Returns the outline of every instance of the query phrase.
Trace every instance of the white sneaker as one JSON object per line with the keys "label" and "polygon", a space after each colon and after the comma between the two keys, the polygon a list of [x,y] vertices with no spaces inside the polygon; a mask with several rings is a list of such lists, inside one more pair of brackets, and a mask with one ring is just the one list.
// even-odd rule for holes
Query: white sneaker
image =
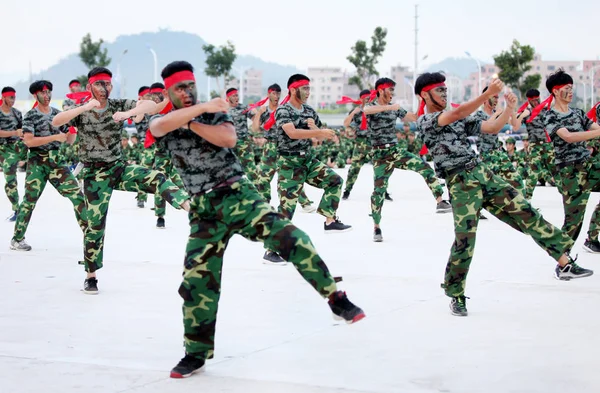
{"label": "white sneaker", "polygon": [[312,205],[307,205],[302,207],[302,211],[305,213],[312,213],[316,212],[317,208]]}
{"label": "white sneaker", "polygon": [[20,241],[16,241],[15,239],[12,239],[10,245],[10,249],[20,251],[29,251],[33,248],[32,247],[26,243],[24,239]]}

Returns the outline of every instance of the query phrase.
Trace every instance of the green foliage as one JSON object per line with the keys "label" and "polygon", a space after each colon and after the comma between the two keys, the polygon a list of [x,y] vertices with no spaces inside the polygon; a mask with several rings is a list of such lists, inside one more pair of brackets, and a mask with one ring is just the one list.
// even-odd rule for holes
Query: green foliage
{"label": "green foliage", "polygon": [[[108,55],[108,52],[106,48],[102,48],[104,41],[101,39],[95,42],[92,39],[90,33],[88,33],[81,39],[79,56],[82,62],[90,69],[97,67],[107,67],[111,64],[111,59]],[[84,75],[77,78],[84,86],[87,84],[87,76]]]}
{"label": "green foliage", "polygon": [[235,52],[235,46],[228,40],[227,44],[219,47],[218,48],[213,45],[203,45],[202,48],[206,55],[206,67],[204,71],[207,76],[215,78],[219,92],[221,91],[221,77],[223,80],[223,87],[233,78],[230,75],[233,64],[237,56]]}
{"label": "green foliage", "polygon": [[381,27],[377,27],[374,32],[371,38],[371,43],[370,48],[364,40],[358,40],[351,49],[352,53],[346,59],[356,67],[356,74],[348,80],[350,85],[355,85],[360,89],[373,88],[373,78],[379,75],[375,67],[385,50],[386,44],[387,29]]}
{"label": "green foliage", "polygon": [[524,77],[525,73],[532,69],[530,63],[534,57],[535,51],[533,47],[528,45],[521,45],[517,40],[513,40],[512,44],[508,51],[503,51],[498,55],[494,57],[495,65],[500,69],[499,78],[507,85],[518,91],[523,98],[528,89],[533,88],[539,88],[541,80],[541,75],[537,74],[531,75]]}

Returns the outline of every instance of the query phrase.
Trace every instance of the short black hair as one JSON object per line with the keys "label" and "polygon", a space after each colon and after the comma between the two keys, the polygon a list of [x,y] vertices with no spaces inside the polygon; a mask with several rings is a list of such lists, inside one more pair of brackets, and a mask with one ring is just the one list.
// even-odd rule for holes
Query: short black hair
{"label": "short black hair", "polygon": [[13,87],[7,86],[2,88],[1,93],[13,92],[16,93],[16,91]]}
{"label": "short black hair", "polygon": [[527,98],[538,97],[540,96],[540,91],[536,89],[530,89],[526,92],[526,96]]}
{"label": "short black hair", "polygon": [[187,71],[194,72],[194,68],[189,62],[185,61],[175,61],[170,63],[164,67],[161,73],[161,77],[164,79],[178,72],[183,71]]}
{"label": "short black hair", "polygon": [[147,86],[141,86],[138,91],[138,95],[139,95],[143,92],[142,91],[149,89],[149,87]]}
{"label": "short black hair", "polygon": [[88,76],[87,74],[88,79],[96,75],[101,74],[108,74],[112,79],[112,72],[108,69],[104,67],[96,67],[94,68],[88,72]]}
{"label": "short black hair", "polygon": [[552,91],[555,86],[570,84],[573,84],[573,78],[568,74],[560,67],[556,72],[548,76],[546,82],[546,86],[549,92],[553,95]]}
{"label": "short black hair", "polygon": [[165,89],[165,88],[164,84],[159,82],[156,82],[150,85],[150,89],[160,88],[161,89]]}
{"label": "short black hair", "polygon": [[39,80],[32,83],[29,88],[29,91],[32,95],[37,92],[42,91],[45,87],[52,92],[53,88],[53,87],[52,83],[46,80]]}
{"label": "short black hair", "polygon": [[380,78],[376,81],[375,85],[375,89],[377,89],[380,85],[385,84],[392,84],[394,87],[396,84],[396,82],[389,78]]}
{"label": "short black hair", "polygon": [[81,82],[77,79],[72,79],[69,83],[68,85],[70,86],[71,84],[76,83],[80,84]]}
{"label": "short black hair", "polygon": [[438,72],[431,73],[427,72],[429,73],[424,73],[419,76],[416,81],[414,86],[415,94],[419,95],[426,86],[433,84],[441,83],[445,82],[446,78],[442,73]]}
{"label": "short black hair", "polygon": [[268,90],[271,90],[277,92],[281,92],[281,88],[280,85],[279,85],[275,83],[268,87]]}
{"label": "short black hair", "polygon": [[363,90],[362,90],[359,95],[361,98],[364,94],[365,95],[369,94],[370,96],[371,91],[367,89]]}
{"label": "short black hair", "polygon": [[228,94],[233,91],[237,91],[239,89],[235,88],[229,88],[228,90],[227,88],[226,94]]}
{"label": "short black hair", "polygon": [[485,86],[481,93],[483,94],[484,93],[487,91],[489,86]]}
{"label": "short black hair", "polygon": [[307,76],[306,76],[302,74],[295,74],[291,76],[288,78],[287,86],[289,90],[290,85],[298,81],[305,80],[311,81],[310,80]]}

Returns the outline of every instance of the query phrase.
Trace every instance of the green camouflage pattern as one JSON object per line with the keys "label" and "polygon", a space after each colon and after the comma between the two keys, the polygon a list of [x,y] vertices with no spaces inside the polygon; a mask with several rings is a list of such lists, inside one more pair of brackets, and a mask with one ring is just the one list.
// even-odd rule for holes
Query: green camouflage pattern
{"label": "green camouflage pattern", "polygon": [[257,181],[258,176],[256,167],[252,140],[250,138],[240,139],[239,140],[239,136],[234,149],[235,154],[238,158],[242,167],[246,175],[253,183],[257,184],[258,180]]}
{"label": "green camouflage pattern", "polygon": [[[398,110],[393,110],[385,111],[369,115],[366,116],[369,133],[369,139],[372,146],[379,146],[387,144],[393,144],[398,143],[396,124],[398,119],[402,120],[406,116],[408,112],[401,108]],[[376,100],[367,105],[374,106],[379,105]]]}
{"label": "green camouflage pattern", "polygon": [[276,127],[277,143],[278,152],[282,153],[289,152],[306,152],[310,151],[312,147],[312,143],[311,139],[291,139],[285,132],[281,126],[292,122],[297,130],[309,130],[308,120],[313,119],[315,124],[318,128],[322,128],[322,122],[314,109],[308,105],[302,105],[301,111],[294,108],[289,102],[277,108],[275,115]]}
{"label": "green camouflage pattern", "polygon": [[183,316],[185,353],[203,359],[213,358],[217,312],[221,289],[221,281],[223,266],[223,257],[230,239],[233,235],[238,234],[250,240],[263,242],[266,248],[274,250],[286,260],[292,263],[301,275],[323,298],[327,298],[337,290],[335,282],[325,263],[318,254],[308,235],[274,210],[256,191],[253,185],[245,178],[227,187],[216,189],[209,193],[191,197],[190,230],[184,263],[183,281],[178,291],[183,300],[182,312]]}
{"label": "green camouflage pattern", "polygon": [[451,175],[446,179],[453,209],[455,236],[445,273],[444,283],[442,285],[447,296],[452,297],[463,296],[465,292],[466,279],[473,256],[480,210],[483,208],[513,228],[532,237],[534,241],[556,261],[573,247],[573,240],[564,232],[555,227],[544,219],[537,210],[531,206],[521,193],[513,188],[502,178],[493,174],[484,164],[480,164],[470,171],[464,171]]}
{"label": "green camouflage pattern", "polygon": [[344,192],[351,192],[357,179],[361,169],[363,165],[367,164],[371,160],[370,156],[371,150],[369,142],[366,137],[357,137],[354,141],[354,148],[352,154],[352,162],[348,172],[345,189]]}
{"label": "green camouflage pattern", "polygon": [[55,188],[60,195],[70,200],[73,205],[77,221],[83,232],[85,233],[87,226],[87,217],[85,200],[78,183],[76,179],[65,164],[63,159],[58,149],[48,151],[40,150],[31,150],[29,154],[25,184],[25,189],[23,201],[19,207],[13,237],[15,240],[20,241],[24,239],[31,217],[36,205],[48,182]]}
{"label": "green camouflage pattern", "polygon": [[507,154],[504,150],[488,150],[487,152],[481,154],[481,159],[491,171],[502,178],[514,188],[524,193],[524,186],[522,177],[515,168]]}
{"label": "green camouflage pattern", "polygon": [[532,143],[530,141],[530,149],[527,158],[528,160],[527,175],[525,186],[525,195],[526,199],[531,200],[537,183],[542,180],[547,183],[550,183],[553,179],[555,182],[559,180],[558,169],[554,162],[554,150],[552,144],[544,142]]}
{"label": "green camouflage pattern", "polygon": [[[14,107],[10,109],[9,113],[4,113],[0,108],[0,130],[5,131],[14,131],[22,128],[23,118],[22,113]],[[10,136],[12,137],[2,138],[0,136],[0,145],[12,144],[20,140],[20,138],[16,136]]]}
{"label": "green camouflage pattern", "polygon": [[121,122],[115,122],[111,117],[117,112],[125,112],[135,108],[136,104],[135,100],[123,99],[108,99],[107,107],[103,111],[93,110],[84,112],[70,121],[69,125],[77,128],[79,137],[79,155],[80,161],[84,163],[101,162],[110,163],[118,160],[122,158],[121,134],[122,128]]}
{"label": "green camouflage pattern", "polygon": [[[174,167],[170,158],[163,150],[157,148],[154,163],[153,169],[165,175],[166,179],[171,181],[178,188],[184,192],[187,198],[187,193],[185,193],[185,187],[179,175]],[[161,193],[156,193],[154,201],[155,211],[155,217],[164,217],[166,213],[166,202]]]}
{"label": "green camouflage pattern", "polygon": [[178,210],[187,199],[186,194],[167,179],[164,174],[136,165],[128,165],[120,160],[108,165],[92,164],[82,170],[84,183],[84,193],[88,211],[88,226],[85,232],[84,241],[84,247],[85,267],[87,272],[93,272],[103,267],[103,251],[107,212],[113,190],[118,190],[134,192],[142,192],[151,194],[160,193],[166,201]]}
{"label": "green camouflage pattern", "polygon": [[22,144],[18,143],[2,144],[0,146],[0,162],[5,179],[5,186],[4,186],[6,194],[11,204],[12,211],[18,211],[19,205],[19,198],[17,178],[17,171],[19,162],[22,161]]}
{"label": "green camouflage pattern", "polygon": [[423,177],[431,191],[435,199],[443,195],[443,189],[430,166],[422,161],[420,157],[411,153],[406,150],[401,150],[396,146],[386,149],[376,149],[372,150],[374,178],[374,190],[371,197],[371,205],[372,217],[375,224],[379,225],[381,221],[381,214],[390,177],[395,169],[409,170],[418,173]]}
{"label": "green camouflage pattern", "polygon": [[589,130],[593,123],[593,121],[587,117],[584,111],[578,108],[570,108],[569,112],[565,114],[559,112],[554,109],[549,109],[544,117],[544,124],[553,144],[555,152],[555,164],[567,163],[587,158],[590,154],[586,147],[586,142],[568,143],[556,134],[559,129],[565,128],[570,132],[585,132]]}
{"label": "green camouflage pattern", "polygon": [[[575,242],[581,231],[587,204],[591,192],[596,190],[600,183],[600,161],[596,160],[589,160],[583,163],[567,166],[559,170],[560,184],[558,188],[562,195],[565,220],[562,228]],[[589,240],[598,240],[599,229],[600,225],[600,203],[595,208],[591,218],[587,235]]]}
{"label": "green camouflage pattern", "polygon": [[342,188],[343,180],[338,174],[326,165],[315,158],[314,153],[310,152],[303,156],[280,156],[278,160],[278,193],[280,201],[279,212],[288,218],[292,219],[296,206],[297,201],[305,183],[317,188],[324,190],[317,212],[322,215],[328,218],[334,218],[339,204]]}

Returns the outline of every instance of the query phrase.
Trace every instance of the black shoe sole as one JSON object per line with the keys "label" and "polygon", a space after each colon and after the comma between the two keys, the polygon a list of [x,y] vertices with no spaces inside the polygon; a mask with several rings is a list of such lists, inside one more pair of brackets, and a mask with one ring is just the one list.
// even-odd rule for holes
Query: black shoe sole
{"label": "black shoe sole", "polygon": [[593,271],[589,272],[591,273],[582,274],[577,276],[566,276],[562,277],[558,275],[555,272],[554,276],[555,278],[556,279],[560,281],[569,281],[575,279],[584,278],[589,277],[593,275]]}
{"label": "black shoe sole", "polygon": [[586,252],[594,254],[600,254],[600,251],[595,251],[588,247],[584,244],[582,247]]}

